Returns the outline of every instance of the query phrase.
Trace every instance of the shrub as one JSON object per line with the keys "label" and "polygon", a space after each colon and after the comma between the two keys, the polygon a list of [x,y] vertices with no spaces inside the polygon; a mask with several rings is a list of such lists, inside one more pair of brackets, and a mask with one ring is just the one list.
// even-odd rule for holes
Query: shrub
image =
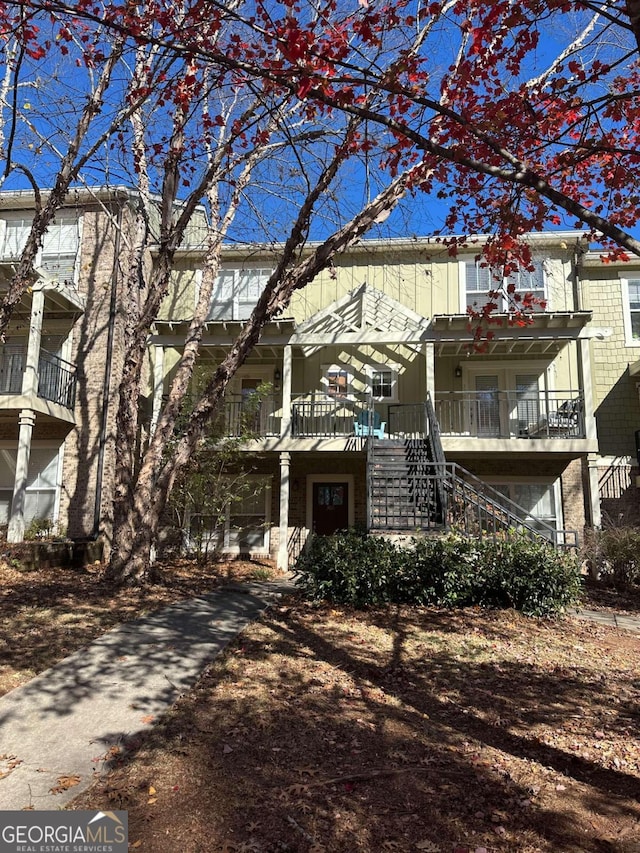
{"label": "shrub", "polygon": [[307,551],[301,555],[296,566],[298,582],[306,596],[313,600],[329,600],[359,607],[390,602],[451,607],[473,605],[515,608],[528,615],[549,616],[559,613],[578,598],[581,586],[578,562],[572,555],[557,552],[551,545],[516,536],[499,540],[467,538],[456,534],[414,542],[411,548],[400,548],[381,538],[350,532],[328,537],[314,537]]}
{"label": "shrub", "polygon": [[477,540],[455,534],[450,534],[444,537],[422,539],[415,542],[412,549],[407,549],[404,562],[404,571],[399,583],[397,600],[417,604],[429,604],[452,607],[475,603],[479,579],[479,544]]}
{"label": "shrub", "polygon": [[299,557],[295,569],[298,576],[297,583],[311,600],[326,600],[348,604],[358,607],[384,603],[392,600],[393,577],[398,574],[400,562],[404,559],[403,552],[387,540],[353,531],[331,536],[314,536],[309,546]]}
{"label": "shrub", "polygon": [[628,527],[616,528],[612,527],[597,531],[591,531],[585,544],[584,555],[590,566],[592,574],[600,579],[606,584],[619,588],[627,588],[640,587],[640,528]]}
{"label": "shrub", "polygon": [[483,563],[484,585],[478,603],[498,607],[512,607],[528,615],[545,617],[556,615],[564,610],[578,599],[581,591],[581,580],[578,562],[574,555],[557,551],[550,545],[520,537],[515,539],[495,540],[485,540],[483,544]]}

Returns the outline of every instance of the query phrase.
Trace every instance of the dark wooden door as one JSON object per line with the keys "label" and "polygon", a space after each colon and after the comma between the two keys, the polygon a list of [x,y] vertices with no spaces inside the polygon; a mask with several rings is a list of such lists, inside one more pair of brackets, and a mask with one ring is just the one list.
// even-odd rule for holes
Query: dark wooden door
{"label": "dark wooden door", "polygon": [[320,535],[329,535],[343,529],[347,529],[349,524],[348,505],[348,482],[332,482],[328,483],[313,483],[313,531]]}

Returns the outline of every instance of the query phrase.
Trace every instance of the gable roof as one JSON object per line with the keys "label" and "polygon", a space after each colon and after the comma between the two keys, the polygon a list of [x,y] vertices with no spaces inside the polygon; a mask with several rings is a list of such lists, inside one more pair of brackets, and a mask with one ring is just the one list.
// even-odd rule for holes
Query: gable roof
{"label": "gable roof", "polygon": [[374,344],[419,343],[427,339],[429,324],[428,320],[396,300],[365,283],[318,312],[298,326],[289,343],[301,346],[306,356],[323,347],[336,343],[347,344]]}

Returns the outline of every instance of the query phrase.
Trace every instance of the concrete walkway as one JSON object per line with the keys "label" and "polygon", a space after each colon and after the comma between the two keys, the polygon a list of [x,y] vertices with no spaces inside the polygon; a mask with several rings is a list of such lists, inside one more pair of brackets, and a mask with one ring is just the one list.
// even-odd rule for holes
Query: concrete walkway
{"label": "concrete walkway", "polygon": [[630,631],[640,635],[640,616],[628,614],[624,614],[601,610],[590,610],[578,607],[569,610],[569,615],[579,619],[591,622],[600,625]]}
{"label": "concrete walkway", "polygon": [[[82,649],[0,699],[0,809],[58,809],[88,787],[105,766],[110,748],[120,745],[154,723],[158,717],[195,683],[199,675],[230,641],[280,595],[293,589],[291,580],[228,586],[193,600],[182,602],[133,622],[121,624]],[[65,790],[63,777],[79,777],[79,782]],[[50,791],[55,787],[64,788],[57,794]]]}

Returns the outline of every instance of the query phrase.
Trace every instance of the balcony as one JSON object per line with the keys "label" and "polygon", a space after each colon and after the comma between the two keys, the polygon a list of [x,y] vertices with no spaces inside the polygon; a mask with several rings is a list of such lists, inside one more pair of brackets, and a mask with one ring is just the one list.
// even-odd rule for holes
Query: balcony
{"label": "balcony", "polygon": [[[66,408],[72,410],[75,403],[75,367],[76,366],[41,348],[38,367],[38,397]],[[19,345],[7,345],[2,350],[0,357],[0,395],[21,395],[26,361],[27,347]]]}
{"label": "balcony", "polygon": [[586,438],[583,395],[577,391],[544,391],[492,390],[476,392],[440,392],[435,394],[435,411],[442,435],[476,438],[537,439],[556,439],[561,440]]}

